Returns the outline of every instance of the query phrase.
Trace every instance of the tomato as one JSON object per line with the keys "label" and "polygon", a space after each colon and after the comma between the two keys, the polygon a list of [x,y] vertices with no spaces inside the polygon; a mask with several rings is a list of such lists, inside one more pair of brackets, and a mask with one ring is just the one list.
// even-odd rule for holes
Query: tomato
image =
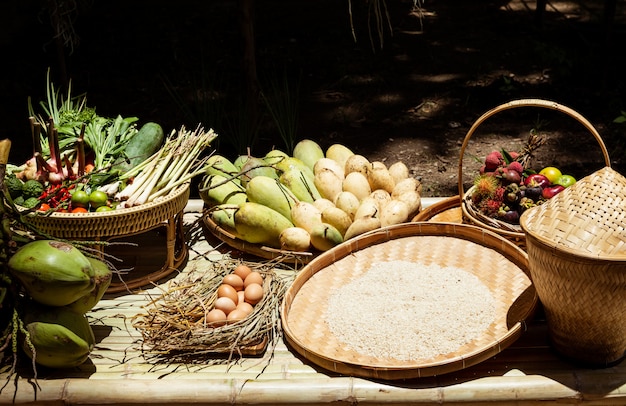
{"label": "tomato", "polygon": [[553,183],[562,175],[561,171],[558,168],[550,166],[542,169],[539,173],[547,177],[550,182]]}
{"label": "tomato", "polygon": [[92,208],[96,209],[107,204],[108,199],[108,195],[105,192],[97,190],[95,190],[90,193],[89,198],[89,202]]}
{"label": "tomato", "polygon": [[570,175],[564,174],[565,175],[561,175],[555,182],[552,182],[557,185],[560,185],[566,188],[576,183],[576,179],[574,177]]}
{"label": "tomato", "polygon": [[41,211],[45,211],[43,212],[50,210],[50,205],[46,203],[42,203],[39,208],[38,210]]}
{"label": "tomato", "polygon": [[71,213],[86,213],[89,211],[84,207],[76,207],[71,210]]}
{"label": "tomato", "polygon": [[87,208],[89,205],[89,194],[88,194],[83,190],[77,190],[72,194],[71,201],[73,207],[78,207]]}

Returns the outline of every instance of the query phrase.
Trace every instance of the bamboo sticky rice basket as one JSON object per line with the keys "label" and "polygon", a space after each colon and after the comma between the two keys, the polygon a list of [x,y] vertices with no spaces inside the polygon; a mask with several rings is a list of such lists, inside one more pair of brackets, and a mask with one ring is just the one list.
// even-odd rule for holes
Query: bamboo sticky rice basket
{"label": "bamboo sticky rice basket", "polygon": [[531,274],[545,311],[552,343],[559,352],[572,359],[591,364],[605,366],[620,360],[626,353],[626,210],[626,179],[608,166],[580,180],[539,207],[526,211],[521,218],[521,224],[526,236]]}
{"label": "bamboo sticky rice basket", "polygon": [[467,192],[464,188],[463,169],[464,156],[472,136],[481,124],[491,117],[503,111],[525,107],[542,108],[561,112],[582,124],[591,134],[597,142],[603,156],[605,166],[610,167],[610,158],[605,145],[599,133],[589,121],[579,113],[571,108],[552,101],[537,99],[521,99],[502,104],[486,112],[476,120],[467,133],[461,146],[458,170],[458,186],[464,222],[482,227],[503,236],[523,248],[525,247],[525,236],[519,224],[508,223],[485,215],[475,208],[471,198],[474,189],[473,185]]}
{"label": "bamboo sticky rice basket", "polygon": [[[319,255],[301,270],[286,294],[281,307],[281,318],[286,340],[300,355],[312,362],[335,373],[389,380],[415,378],[442,374],[463,369],[492,357],[515,341],[525,329],[526,321],[533,315],[538,298],[527,272],[527,256],[523,250],[496,234],[476,226],[452,223],[416,222],[387,227],[355,238]],[[373,263],[392,260],[410,261],[416,264],[456,267],[475,275],[489,290],[498,304],[496,318],[480,338],[467,343],[456,351],[431,358],[408,361],[381,359],[354,351],[331,332],[324,317],[332,290],[347,283],[364,274]],[[499,264],[493,267],[484,264]]]}

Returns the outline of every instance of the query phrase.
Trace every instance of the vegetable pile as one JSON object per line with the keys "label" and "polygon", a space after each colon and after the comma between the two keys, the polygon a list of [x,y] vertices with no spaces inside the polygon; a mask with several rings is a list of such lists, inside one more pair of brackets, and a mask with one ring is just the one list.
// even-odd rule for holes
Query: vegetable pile
{"label": "vegetable pile", "polygon": [[106,211],[144,204],[166,195],[204,171],[206,161],[205,150],[217,136],[212,130],[206,131],[199,127],[193,132],[182,127],[166,136],[158,123],[148,122],[139,127],[137,117],[104,117],[97,114],[94,108],[88,107],[85,94],[72,98],[69,88],[66,97],[62,96],[48,79],[47,88],[47,100],[39,103],[43,113],[37,114],[29,99],[30,122],[33,146],[33,156],[21,166],[9,165],[6,181],[12,197],[17,205],[33,210],[80,213]]}

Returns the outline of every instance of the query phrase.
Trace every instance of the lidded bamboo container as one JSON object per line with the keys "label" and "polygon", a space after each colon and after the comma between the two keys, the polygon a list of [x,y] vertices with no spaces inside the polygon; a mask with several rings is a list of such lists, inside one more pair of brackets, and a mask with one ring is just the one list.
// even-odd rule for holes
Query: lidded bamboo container
{"label": "lidded bamboo container", "polygon": [[626,352],[626,179],[608,166],[580,180],[542,205],[526,211],[521,217],[520,224],[526,235],[529,269],[539,297],[544,307],[551,341],[556,350],[570,359],[595,366],[608,366],[621,360]]}

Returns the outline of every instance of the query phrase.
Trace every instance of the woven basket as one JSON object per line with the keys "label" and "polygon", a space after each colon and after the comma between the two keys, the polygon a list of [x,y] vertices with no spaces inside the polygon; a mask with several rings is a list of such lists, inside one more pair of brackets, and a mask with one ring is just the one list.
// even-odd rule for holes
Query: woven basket
{"label": "woven basket", "polygon": [[151,202],[133,207],[102,212],[76,213],[54,213],[47,215],[37,212],[25,216],[24,220],[42,232],[57,238],[81,240],[94,240],[133,235],[154,228],[183,210],[188,201],[190,192],[189,185],[185,184],[168,195]]}
{"label": "woven basket", "polygon": [[620,360],[626,353],[626,210],[626,179],[611,168],[606,167],[582,179],[542,205],[526,212],[521,217],[521,226],[526,234],[530,271],[541,301],[545,309],[551,340],[555,348],[566,357],[585,363],[602,366],[610,365]]}
{"label": "woven basket", "polygon": [[480,226],[497,233],[510,240],[522,248],[525,249],[525,236],[520,225],[508,223],[500,220],[488,217],[477,210],[472,203],[471,198],[474,189],[473,185],[469,190],[465,191],[463,183],[463,161],[466,149],[472,136],[479,126],[489,118],[503,111],[523,107],[535,107],[553,110],[561,112],[571,117],[579,122],[590,132],[597,142],[602,153],[604,160],[605,166],[610,167],[610,159],[604,143],[599,133],[590,122],[575,110],[552,101],[537,99],[521,99],[508,102],[498,106],[488,111],[478,118],[469,130],[466,135],[460,151],[460,157],[458,171],[458,186],[464,222]]}
{"label": "woven basket", "polygon": [[[513,343],[525,331],[526,321],[532,317],[538,300],[527,269],[527,255],[523,250],[496,234],[475,226],[452,223],[418,222],[391,226],[364,234],[341,244],[315,258],[301,270],[287,291],[281,307],[281,320],[286,339],[290,346],[305,358],[332,372],[350,375],[392,380],[438,375],[463,369],[492,357]],[[498,304],[495,319],[480,337],[467,343],[451,353],[410,361],[377,358],[351,349],[331,332],[324,318],[332,290],[361,276],[375,263],[395,260],[415,262],[416,267],[434,265],[459,268],[476,276],[487,287]]]}

